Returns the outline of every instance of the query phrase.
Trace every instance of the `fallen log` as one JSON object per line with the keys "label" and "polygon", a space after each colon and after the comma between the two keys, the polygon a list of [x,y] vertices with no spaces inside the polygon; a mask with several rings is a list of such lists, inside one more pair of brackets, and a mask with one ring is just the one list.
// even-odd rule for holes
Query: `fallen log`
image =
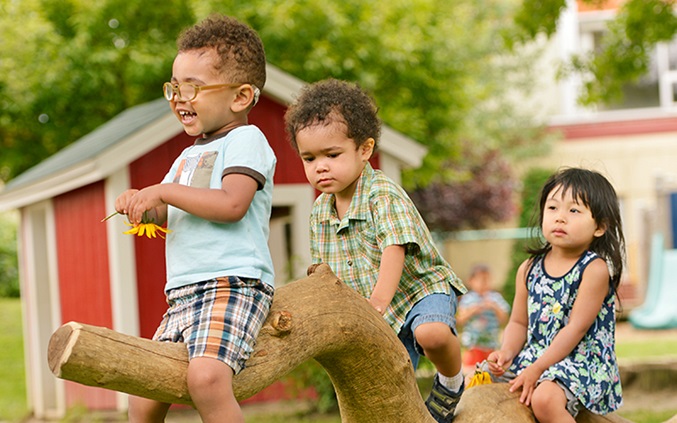
{"label": "fallen log", "polygon": [[[256,347],[244,370],[234,378],[234,392],[238,400],[247,399],[306,361],[313,358],[327,371],[336,391],[342,423],[387,423],[435,423],[429,414],[421,397],[407,352],[397,337],[380,315],[358,294],[340,281],[325,264],[309,269],[309,276],[277,289],[271,310],[258,338]],[[53,333],[48,349],[49,367],[57,377],[90,386],[105,388],[166,402],[192,405],[186,382],[188,358],[184,344],[162,343],[122,334],[109,329],[70,321]],[[510,393],[505,384],[489,384],[466,390],[457,408],[455,423],[484,423],[489,422],[536,423],[531,410],[519,402],[517,393]],[[578,423],[629,422],[616,416],[603,417],[584,412],[577,419]]]}
{"label": "fallen log", "polygon": [[[416,384],[414,373],[406,350],[385,321],[361,296],[341,282],[325,264],[313,268],[309,276],[277,289],[269,315],[257,339],[257,345],[244,370],[234,378],[234,392],[238,401],[250,397],[309,359],[314,359],[327,371],[336,391],[342,421],[359,423],[378,422],[409,423],[414,422],[435,423],[426,408]],[[96,386],[171,403],[192,404],[186,383],[187,354],[184,345],[157,342],[121,334],[105,328],[70,322],[56,330],[49,342],[48,359],[50,368],[57,377],[90,386]]]}

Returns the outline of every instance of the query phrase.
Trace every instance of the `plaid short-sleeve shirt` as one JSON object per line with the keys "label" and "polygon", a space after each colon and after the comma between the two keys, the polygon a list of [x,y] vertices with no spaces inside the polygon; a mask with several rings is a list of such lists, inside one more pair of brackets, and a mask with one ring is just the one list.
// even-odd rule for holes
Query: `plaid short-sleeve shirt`
{"label": "plaid short-sleeve shirt", "polygon": [[367,164],[358,182],[349,209],[340,221],[335,210],[335,199],[333,194],[322,194],[316,199],[310,219],[311,250],[313,263],[324,263],[329,265],[335,274],[364,297],[369,298],[376,284],[383,250],[389,245],[403,245],[407,249],[402,277],[394,297],[384,315],[385,319],[398,334],[410,309],[420,300],[429,294],[438,293],[450,294],[453,288],[458,294],[466,293],[466,288],[437,250],[427,227],[415,206],[404,190],[381,172]]}

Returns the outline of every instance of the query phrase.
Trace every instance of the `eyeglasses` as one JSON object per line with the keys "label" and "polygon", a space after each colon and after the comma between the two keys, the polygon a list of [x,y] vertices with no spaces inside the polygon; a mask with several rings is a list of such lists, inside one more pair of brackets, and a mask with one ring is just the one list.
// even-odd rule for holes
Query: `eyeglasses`
{"label": "eyeglasses", "polygon": [[183,82],[178,84],[173,84],[167,81],[163,86],[164,97],[171,102],[176,94],[176,101],[180,101],[185,102],[194,100],[200,91],[205,90],[209,90],[229,87],[231,88],[239,86],[243,84],[225,84],[207,85],[199,86],[192,83]]}

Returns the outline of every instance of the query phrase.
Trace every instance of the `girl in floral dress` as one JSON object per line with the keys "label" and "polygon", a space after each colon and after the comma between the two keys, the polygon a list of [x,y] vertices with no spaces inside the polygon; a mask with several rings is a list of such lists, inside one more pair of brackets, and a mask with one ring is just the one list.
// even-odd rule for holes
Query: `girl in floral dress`
{"label": "girl in floral dress", "polygon": [[541,191],[539,221],[542,232],[539,247],[528,250],[532,256],[520,265],[516,278],[516,292],[511,316],[505,330],[501,348],[488,356],[489,368],[495,377],[511,376],[511,391],[521,390],[520,401],[531,408],[539,422],[572,422],[583,407],[596,414],[607,414],[622,406],[621,386],[615,351],[615,311],[616,293],[622,271],[625,245],[617,196],[611,184],[597,172],[576,168],[567,168],[550,177]]}

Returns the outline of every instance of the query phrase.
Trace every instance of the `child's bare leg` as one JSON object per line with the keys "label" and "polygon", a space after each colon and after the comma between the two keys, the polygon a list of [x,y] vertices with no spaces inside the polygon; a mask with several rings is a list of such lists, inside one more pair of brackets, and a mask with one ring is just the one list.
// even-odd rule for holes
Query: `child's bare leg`
{"label": "child's bare leg", "polygon": [[128,418],[130,423],[163,423],[170,405],[170,404],[144,398],[133,396],[129,396],[129,403]]}
{"label": "child's bare leg", "polygon": [[540,423],[558,422],[565,423],[575,423],[575,419],[571,415],[566,409],[567,403],[566,395],[561,387],[552,381],[542,381],[536,388],[533,393],[531,400],[531,406],[535,416]]}
{"label": "child's bare leg", "polygon": [[228,365],[216,359],[203,357],[196,357],[190,361],[188,368],[188,389],[192,399],[199,413],[203,423],[220,423],[224,422],[243,423],[244,418],[239,405],[234,396],[232,387],[233,371]]}
{"label": "child's bare leg", "polygon": [[417,342],[423,349],[426,357],[434,364],[439,373],[445,376],[450,377],[457,375],[461,369],[461,350],[458,338],[453,333],[448,325],[440,322],[432,322],[419,325],[415,330],[414,335]]}

